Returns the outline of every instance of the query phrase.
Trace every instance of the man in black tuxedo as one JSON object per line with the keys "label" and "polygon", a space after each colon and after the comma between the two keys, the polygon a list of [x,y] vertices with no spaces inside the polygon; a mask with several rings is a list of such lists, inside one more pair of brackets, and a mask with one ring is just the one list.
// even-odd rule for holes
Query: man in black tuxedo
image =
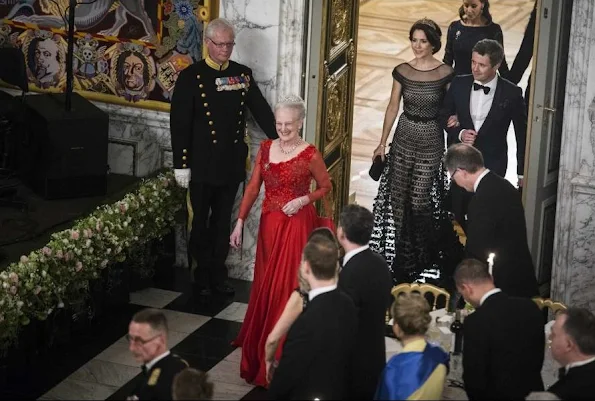
{"label": "man in black tuxedo", "polygon": [[463,143],[450,146],[445,154],[444,163],[452,178],[461,188],[475,193],[469,206],[467,223],[465,252],[468,257],[486,261],[491,253],[494,253],[493,275],[496,286],[510,296],[531,297],[539,295],[538,287],[527,239],[524,211],[519,192],[505,179],[485,168],[481,152],[472,146]]}
{"label": "man in black tuxedo", "polygon": [[[472,54],[472,75],[461,75],[453,79],[447,92],[440,114],[440,122],[448,134],[448,145],[461,142],[472,145],[481,151],[484,156],[486,167],[503,178],[506,174],[508,158],[507,135],[511,120],[514,124],[517,146],[517,153],[519,186],[522,186],[522,177],[524,169],[524,162],[527,121],[526,109],[521,89],[507,80],[498,76],[497,71],[504,57],[503,47],[495,40],[485,39],[475,43]],[[465,216],[470,198],[461,188],[454,185],[451,189],[452,213],[464,229],[466,225]],[[451,115],[457,115],[457,123],[449,127],[448,120]]]}
{"label": "man in black tuxedo", "polygon": [[308,306],[298,317],[289,330],[278,367],[273,373],[268,395],[272,399],[291,399],[312,400],[317,398],[322,400],[341,399],[345,396],[347,373],[357,334],[357,312],[354,304],[350,297],[338,289],[336,282],[338,254],[338,248],[335,242],[321,235],[316,235],[311,238],[304,248],[301,267],[301,274],[311,287]]}
{"label": "man in black tuxedo", "polygon": [[545,339],[543,317],[537,305],[531,299],[510,297],[495,286],[485,263],[474,259],[464,259],[457,268],[454,277],[457,289],[470,304],[477,309],[464,320],[463,365],[463,380],[465,384],[465,390],[470,400],[505,400],[524,399],[531,391],[543,391],[541,372],[544,357]]}
{"label": "man in black tuxedo", "polygon": [[562,367],[559,381],[550,387],[548,391],[555,394],[563,400],[590,400],[595,398],[595,316],[589,311],[583,308],[570,308],[557,316],[550,335],[552,356]]}
{"label": "man in black tuxedo", "polygon": [[256,121],[269,138],[277,138],[274,114],[255,81],[250,68],[230,60],[235,43],[235,33],[232,25],[224,19],[217,18],[209,23],[205,31],[204,44],[208,51],[207,57],[189,66],[179,74],[172,99],[170,116],[171,138],[175,179],[178,185],[189,189],[193,215],[189,245],[189,253],[197,264],[194,275],[199,297],[211,296],[213,290],[225,294],[233,294],[235,290],[227,280],[228,274],[225,263],[228,253],[232,209],[239,186],[246,176],[246,161],[249,150],[245,138],[247,134],[247,110],[251,112]]}
{"label": "man in black tuxedo", "polygon": [[374,216],[368,209],[357,205],[347,205],[341,213],[337,230],[337,238],[346,253],[343,259],[343,267],[339,276],[339,288],[351,296],[355,304],[358,314],[358,322],[357,337],[348,383],[348,391],[345,398],[354,399],[373,399],[379,378],[386,363],[385,334],[385,314],[393,299],[390,292],[392,285],[392,280],[385,260],[379,255],[369,249],[369,245],[374,223]]}

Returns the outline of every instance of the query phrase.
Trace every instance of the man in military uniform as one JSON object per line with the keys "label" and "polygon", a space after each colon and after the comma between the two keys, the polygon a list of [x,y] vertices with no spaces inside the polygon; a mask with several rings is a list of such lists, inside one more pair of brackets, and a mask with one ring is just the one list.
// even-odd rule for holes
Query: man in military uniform
{"label": "man in military uniform", "polygon": [[277,138],[274,115],[254,79],[250,68],[230,60],[235,38],[233,26],[224,19],[215,19],[209,23],[205,31],[205,45],[208,50],[208,57],[188,67],[181,72],[177,80],[171,104],[170,121],[175,178],[178,185],[190,189],[190,198],[193,211],[192,229],[189,243],[190,253],[196,261],[195,282],[199,288],[199,296],[209,296],[212,289],[225,294],[234,294],[234,289],[227,281],[227,270],[225,263],[229,249],[229,240],[232,209],[239,185],[245,179],[248,148],[243,136],[247,134],[246,123],[246,107],[250,110],[256,121],[269,138]]}
{"label": "man in military uniform", "polygon": [[162,312],[154,309],[146,309],[136,313],[132,319],[127,336],[130,350],[136,360],[142,363],[142,376],[136,391],[126,400],[172,400],[172,389],[174,377],[188,366],[187,362],[175,355],[171,354],[167,347],[168,328],[166,318]]}

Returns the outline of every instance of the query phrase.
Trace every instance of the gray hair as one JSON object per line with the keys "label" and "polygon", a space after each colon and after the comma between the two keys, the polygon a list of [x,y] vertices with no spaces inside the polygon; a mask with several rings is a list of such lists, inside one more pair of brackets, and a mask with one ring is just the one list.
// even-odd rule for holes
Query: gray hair
{"label": "gray hair", "polygon": [[463,143],[458,143],[450,146],[447,150],[443,158],[444,165],[448,170],[452,172],[457,169],[461,169],[473,174],[484,167],[484,161],[481,152],[473,146]]}
{"label": "gray hair", "polygon": [[298,112],[299,118],[301,120],[305,119],[306,111],[305,104],[301,97],[296,95],[291,95],[284,97],[276,103],[274,110],[275,112],[280,109],[292,109]]}
{"label": "gray hair", "polygon": [[215,32],[222,31],[228,31],[232,33],[235,39],[235,31],[233,25],[227,20],[223,18],[216,18],[208,23],[205,32],[205,38],[212,38]]}

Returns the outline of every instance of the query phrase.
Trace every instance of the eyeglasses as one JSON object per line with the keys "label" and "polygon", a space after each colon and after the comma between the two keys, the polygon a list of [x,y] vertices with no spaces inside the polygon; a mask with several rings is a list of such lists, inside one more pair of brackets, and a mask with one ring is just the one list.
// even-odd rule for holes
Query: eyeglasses
{"label": "eyeglasses", "polygon": [[132,342],[137,345],[145,345],[150,342],[159,337],[162,334],[159,334],[149,339],[142,339],[141,337],[133,336],[129,335],[131,334],[126,334],[125,338],[129,343]]}
{"label": "eyeglasses", "polygon": [[210,38],[208,38],[218,49],[222,49],[227,48],[227,47],[232,48],[235,46],[235,42],[218,43],[214,41]]}
{"label": "eyeglasses", "polygon": [[457,168],[450,174],[451,179],[454,179],[455,174],[461,169]]}

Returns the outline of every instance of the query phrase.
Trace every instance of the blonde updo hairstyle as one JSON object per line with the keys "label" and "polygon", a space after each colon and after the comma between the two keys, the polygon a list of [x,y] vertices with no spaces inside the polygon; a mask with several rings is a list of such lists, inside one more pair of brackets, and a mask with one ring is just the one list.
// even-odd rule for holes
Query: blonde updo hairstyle
{"label": "blonde updo hairstyle", "polygon": [[394,321],[403,333],[408,336],[423,335],[427,332],[431,321],[430,312],[430,307],[426,299],[420,293],[404,293],[396,298],[391,308],[391,313]]}

